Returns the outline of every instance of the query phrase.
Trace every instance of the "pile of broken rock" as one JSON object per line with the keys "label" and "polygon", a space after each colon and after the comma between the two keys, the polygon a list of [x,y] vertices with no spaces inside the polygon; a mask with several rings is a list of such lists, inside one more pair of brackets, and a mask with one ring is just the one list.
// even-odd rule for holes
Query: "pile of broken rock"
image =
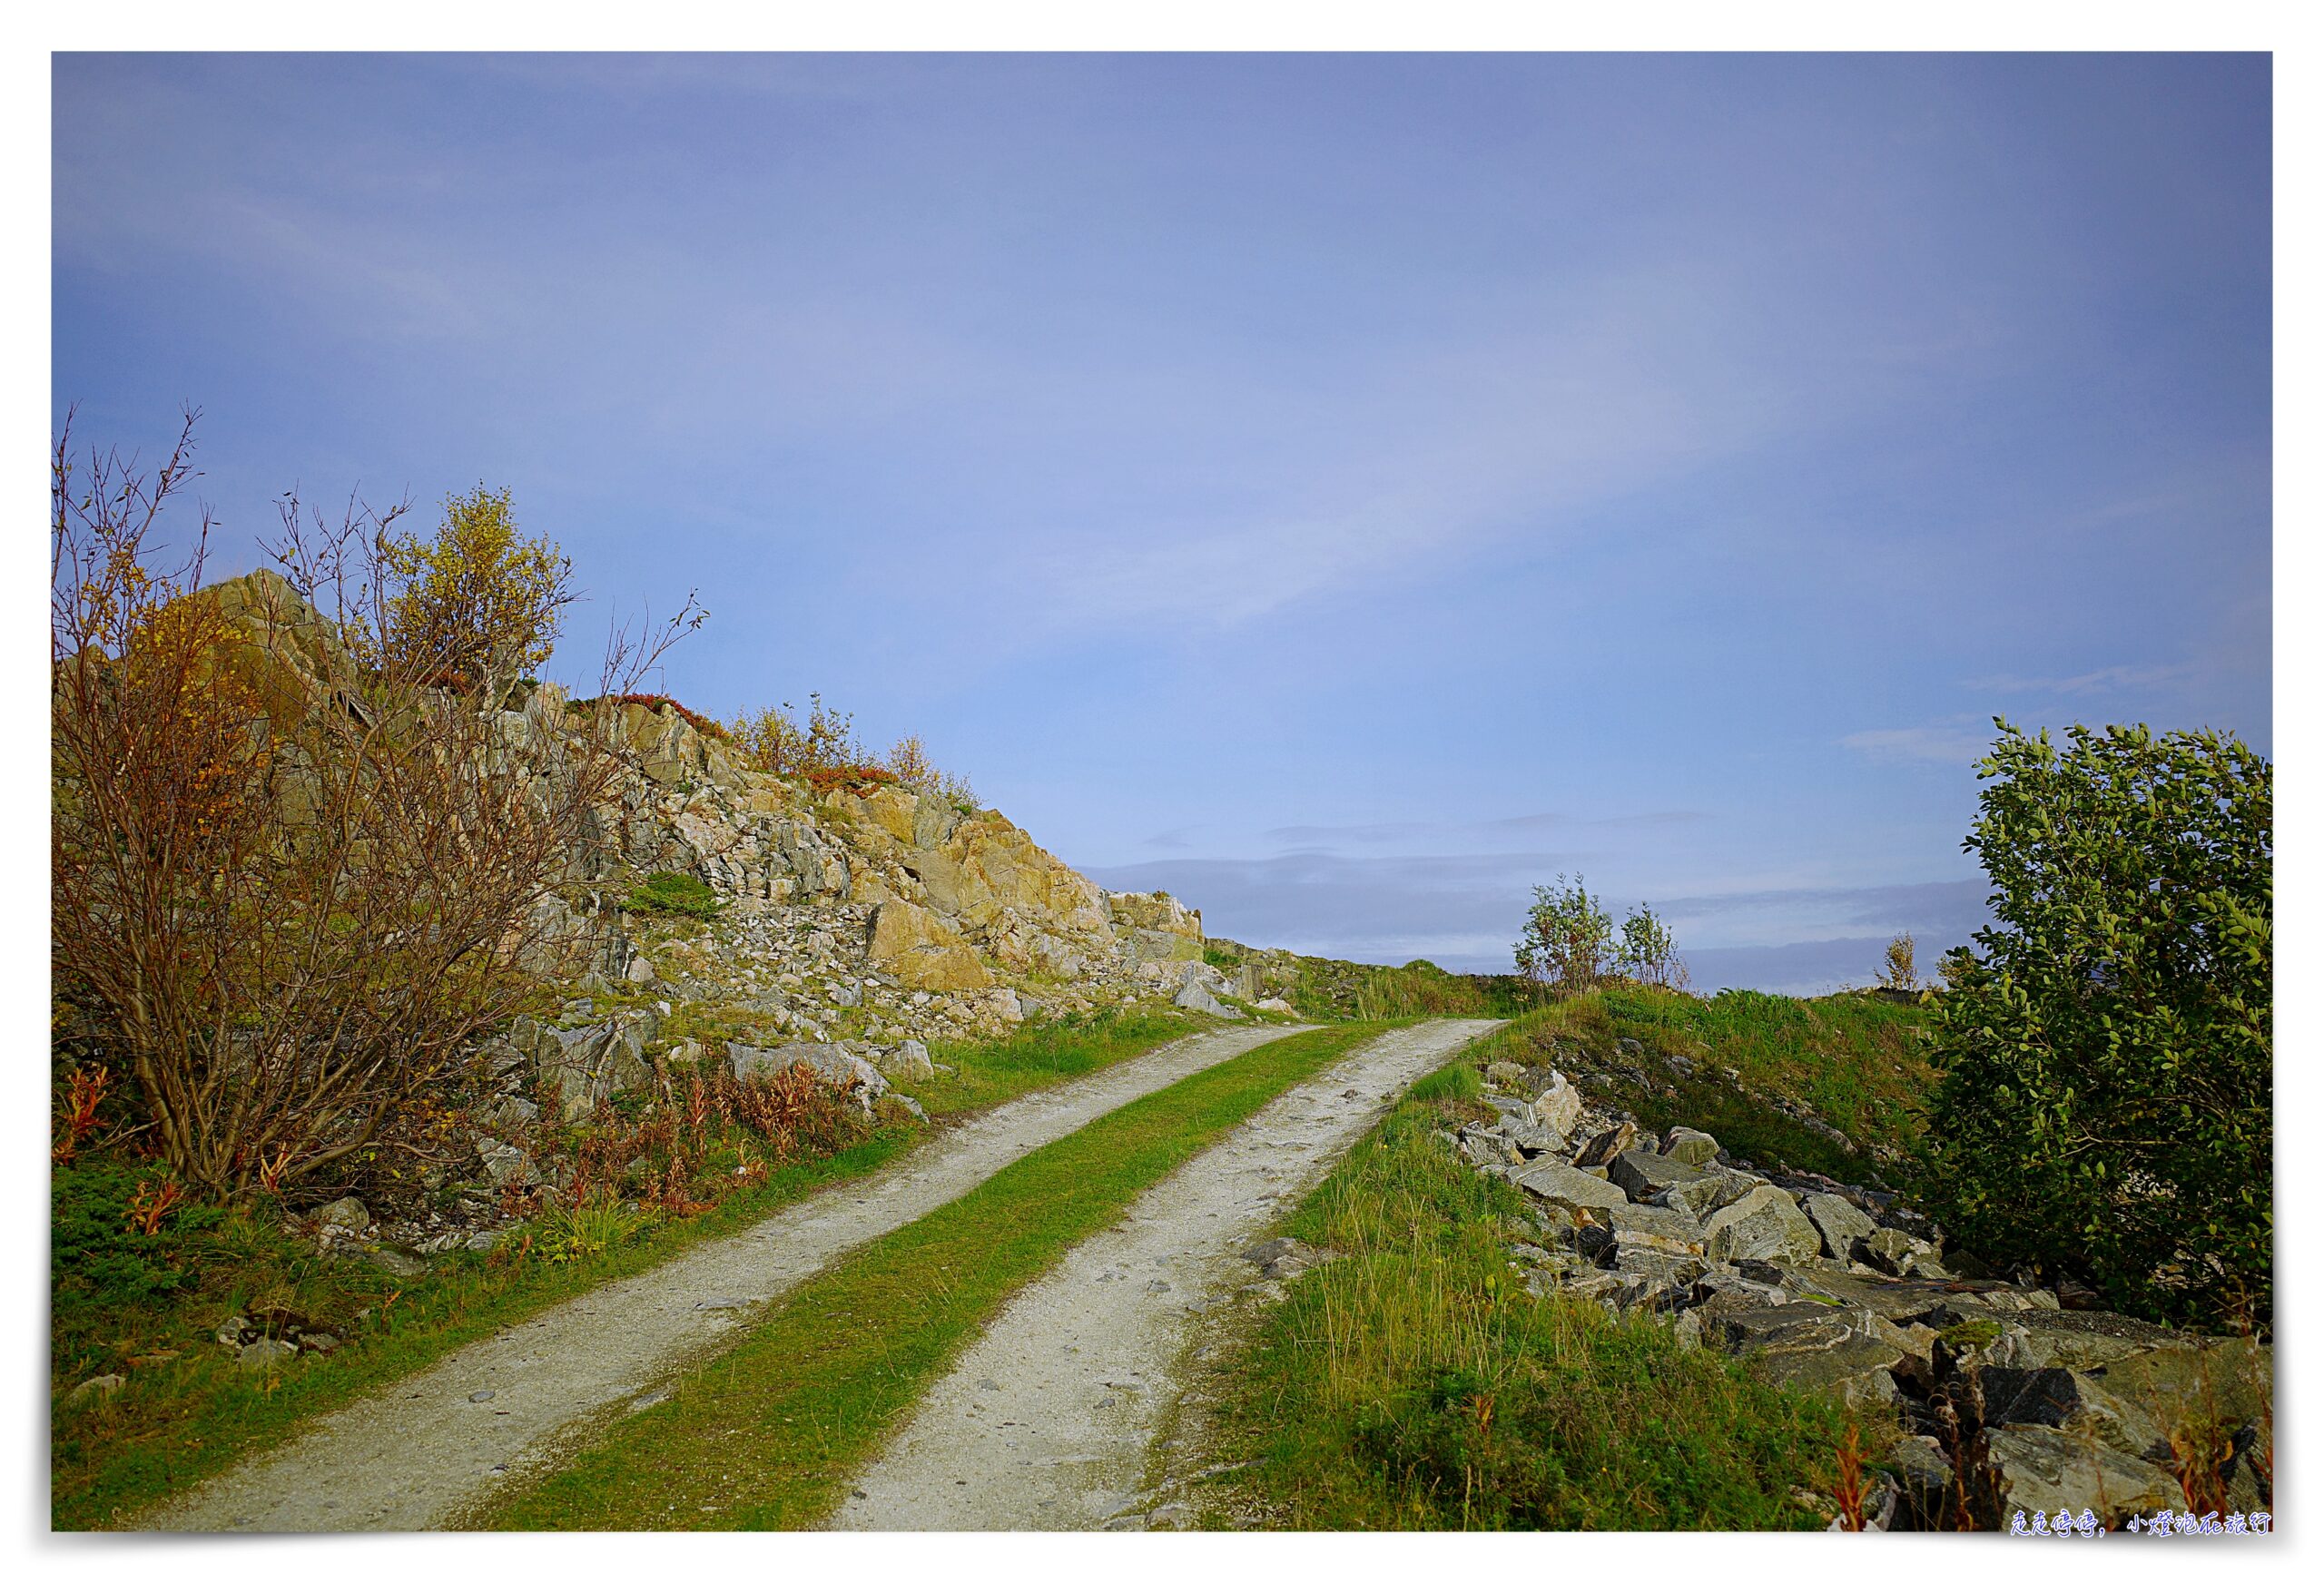
{"label": "pile of broken rock", "polygon": [[2270,1349],[2246,1340],[2197,1335],[2103,1313],[2062,1309],[2056,1292],[1984,1277],[1974,1262],[1945,1249],[1940,1229],[1889,1194],[1733,1159],[1709,1134],[1677,1126],[1659,1138],[1590,1102],[1558,1070],[1500,1062],[1486,1069],[1493,1121],[1441,1135],[1476,1170],[1502,1177],[1527,1194],[1538,1238],[1513,1245],[1529,1290],[1588,1299],[1669,1325],[1686,1341],[1746,1358],[1776,1383],[1833,1394],[1898,1433],[1881,1460],[1896,1470],[1875,1504],[1876,1525],[1923,1529],[2006,1520],[2006,1511],[2090,1508],[2109,1524],[2184,1499],[2174,1436],[2197,1417],[2231,1421],[2202,1482],[2256,1509],[2270,1506]]}

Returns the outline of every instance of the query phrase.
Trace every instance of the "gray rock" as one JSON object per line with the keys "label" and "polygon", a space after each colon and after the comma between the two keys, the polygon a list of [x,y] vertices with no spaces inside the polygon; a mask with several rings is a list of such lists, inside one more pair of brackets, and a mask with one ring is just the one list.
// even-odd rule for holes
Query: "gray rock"
{"label": "gray rock", "polygon": [[1548,1084],[1531,1103],[1535,1120],[1561,1140],[1569,1136],[1580,1120],[1582,1109],[1582,1097],[1562,1073],[1551,1070]]}
{"label": "gray rock", "polygon": [[1517,1185],[1546,1203],[1566,1208],[1607,1208],[1629,1204],[1627,1194],[1610,1183],[1556,1162],[1540,1160],[1511,1175],[1510,1179]]}
{"label": "gray rock", "polygon": [[428,1266],[426,1259],[413,1252],[389,1244],[377,1243],[362,1246],[356,1256],[387,1270],[400,1278],[412,1279],[426,1274]]}
{"label": "gray rock", "polygon": [[1730,1261],[1757,1258],[1777,1263],[1802,1263],[1818,1256],[1822,1237],[1783,1189],[1764,1184],[1713,1214],[1705,1224],[1707,1247],[1710,1257]]}
{"label": "gray rock", "polygon": [[289,1342],[272,1338],[261,1337],[241,1347],[238,1354],[240,1366],[246,1371],[256,1371],[274,1367],[296,1354],[299,1349]]}
{"label": "gray rock", "polygon": [[914,1080],[934,1077],[933,1066],[925,1045],[918,1039],[907,1039],[872,1057],[874,1063],[884,1076],[900,1080]]}
{"label": "gray rock", "polygon": [[1871,1219],[1848,1200],[1833,1194],[1809,1194],[1801,1206],[1820,1234],[1827,1256],[1842,1261],[1848,1260],[1856,1239],[1871,1235],[1876,1228]]}
{"label": "gray rock", "polygon": [[1704,1253],[1706,1234],[1702,1226],[1683,1212],[1666,1207],[1628,1204],[1610,1206],[1604,1212],[1618,1247],[1634,1247],[1673,1255],[1699,1256]]}
{"label": "gray rock", "polygon": [[757,1075],[774,1076],[803,1064],[826,1086],[842,1088],[852,1085],[856,1102],[868,1111],[873,1101],[890,1090],[888,1081],[872,1063],[834,1045],[797,1042],[766,1048],[730,1043],[726,1047],[729,1067],[739,1079]]}
{"label": "gray rock", "polygon": [[1699,1175],[1675,1184],[1658,1195],[1658,1202],[1691,1214],[1700,1221],[1762,1185],[1762,1180],[1748,1174],[1715,1166],[1701,1169]]}
{"label": "gray rock", "polygon": [[1758,1372],[1777,1384],[1834,1395],[1861,1409],[1895,1401],[1899,1394],[1890,1369],[1899,1356],[1896,1347],[1858,1329],[1850,1315],[1817,1303],[1793,1303],[1768,1307],[1741,1307],[1706,1315],[1705,1335],[1714,1335],[1728,1351],[1749,1358]]}
{"label": "gray rock", "polygon": [[1863,1234],[1855,1245],[1864,1261],[1877,1270],[1891,1276],[1903,1277],[1911,1274],[1915,1254],[1915,1240],[1898,1230],[1882,1227]]}
{"label": "gray rock", "polygon": [[523,1183],[530,1180],[532,1174],[531,1160],[525,1151],[497,1140],[486,1139],[478,1141],[478,1149],[487,1179],[496,1188],[513,1182]]}
{"label": "gray rock", "polygon": [[1612,1128],[1599,1133],[1580,1148],[1572,1162],[1577,1167],[1609,1166],[1617,1156],[1630,1148],[1637,1134],[1635,1125],[1624,1120]]}
{"label": "gray rock", "polygon": [[371,1218],[368,1210],[359,1198],[346,1196],[326,1204],[315,1212],[315,1218],[320,1225],[358,1234],[369,1227]]}
{"label": "gray rock", "polygon": [[109,1399],[125,1386],[127,1379],[123,1375],[108,1373],[93,1377],[78,1383],[65,1396],[67,1405],[80,1405],[94,1400]]}
{"label": "gray rock", "polygon": [[2028,1370],[1987,1364],[1978,1369],[1976,1377],[1984,1405],[1984,1421],[1989,1425],[2021,1423],[2061,1427],[2082,1411],[2083,1405],[2078,1377],[2065,1369],[2050,1367]]}
{"label": "gray rock", "polygon": [[1616,1156],[1608,1167],[1609,1179],[1624,1189],[1634,1202],[1643,1202],[1659,1193],[1699,1176],[1700,1173],[1693,1166],[1635,1147]]}
{"label": "gray rock", "polygon": [[1525,1072],[1522,1067],[1515,1063],[1505,1061],[1497,1061],[1488,1065],[1484,1072],[1485,1080],[1489,1085],[1511,1091],[1518,1090],[1525,1083]]}
{"label": "gray rock", "polygon": [[1240,1018],[1241,1012],[1222,1003],[1201,982],[1190,981],[1183,986],[1174,998],[1173,1004],[1179,1008],[1211,1016],[1228,1018]]}
{"label": "gray rock", "polygon": [[1720,1147],[1715,1136],[1687,1126],[1673,1126],[1668,1132],[1660,1151],[1664,1156],[1687,1165],[1704,1165],[1716,1161]]}
{"label": "gray rock", "polygon": [[2132,1514],[2182,1506],[2185,1501],[2177,1481],[2160,1468],[2069,1430],[2036,1424],[2020,1424],[1987,1430],[1988,1459],[1995,1475],[2004,1510],[2092,1510],[2102,1521],[2115,1527]]}
{"label": "gray rock", "polygon": [[586,1118],[603,1100],[646,1084],[651,1076],[643,1047],[659,1027],[659,1017],[652,1011],[625,1013],[601,1024],[550,1031],[548,1047],[535,1056],[543,1078],[558,1083],[562,1100],[560,1119],[568,1125]]}

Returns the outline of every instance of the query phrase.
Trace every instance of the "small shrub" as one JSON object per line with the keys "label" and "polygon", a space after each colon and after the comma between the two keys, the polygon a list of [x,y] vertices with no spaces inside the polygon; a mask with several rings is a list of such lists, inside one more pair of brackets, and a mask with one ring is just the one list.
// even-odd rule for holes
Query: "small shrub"
{"label": "small shrub", "polygon": [[1919,988],[1919,978],[1915,963],[1915,941],[1914,936],[1908,932],[1896,937],[1886,949],[1880,988],[1910,992]]}
{"label": "small shrub", "polygon": [[701,733],[723,742],[732,742],[735,740],[727,727],[716,721],[697,713],[667,694],[630,693],[615,695],[615,702],[626,705],[638,705],[653,710],[668,708]]}
{"label": "small shrub", "polygon": [[695,876],[670,871],[657,871],[649,875],[632,890],[624,906],[632,911],[668,913],[706,920],[714,917],[722,906],[707,884]]}
{"label": "small shrub", "polygon": [[1607,975],[1614,935],[1611,919],[1578,875],[1569,881],[1561,874],[1555,886],[1535,886],[1535,900],[1513,950],[1519,973],[1534,982],[1571,990],[1588,988]]}
{"label": "small shrub", "polygon": [[1677,956],[1672,932],[1650,907],[1640,904],[1623,923],[1618,961],[1623,972],[1639,983],[1669,988],[1685,988],[1689,978],[1684,962]]}

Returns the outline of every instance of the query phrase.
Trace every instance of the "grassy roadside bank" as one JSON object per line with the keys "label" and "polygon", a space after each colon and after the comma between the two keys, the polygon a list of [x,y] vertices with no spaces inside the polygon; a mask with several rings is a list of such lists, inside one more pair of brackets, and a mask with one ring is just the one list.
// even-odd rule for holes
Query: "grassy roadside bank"
{"label": "grassy roadside bank", "polygon": [[[53,1185],[51,1523],[58,1530],[135,1526],[140,1509],[294,1433],[303,1421],[435,1362],[450,1352],[605,1283],[646,1271],[703,1242],[730,1234],[825,1185],[872,1174],[929,1136],[918,1126],[885,1125],[833,1155],[792,1162],[697,1215],[655,1220],[594,1256],[560,1263],[461,1252],[438,1255],[425,1274],[404,1278],[369,1263],[320,1258],[313,1242],[289,1234],[272,1212],[179,1211],[149,1237],[123,1225],[139,1171],[126,1163],[91,1160],[56,1173]],[[1155,1012],[1042,1025],[993,1044],[941,1047],[931,1053],[955,1071],[914,1086],[933,1116],[956,1116],[1098,1070],[1197,1029],[1188,1018]],[[291,1313],[345,1339],[330,1354],[302,1353],[266,1372],[247,1371],[211,1334],[231,1313]],[[76,1381],[111,1371],[127,1381],[115,1391],[69,1401]]]}
{"label": "grassy roadside bank", "polygon": [[1421,1084],[1291,1217],[1283,1231],[1344,1255],[1307,1274],[1211,1362],[1201,1460],[1247,1464],[1216,1480],[1206,1522],[1296,1529],[1806,1529],[1823,1523],[1791,1491],[1829,1490],[1843,1419],[1833,1407],[1758,1382],[1727,1360],[1686,1347],[1646,1319],[1612,1319],[1594,1303],[1531,1295],[1510,1263],[1506,1234],[1527,1224],[1522,1195],[1458,1163],[1436,1130],[1476,1115],[1482,1062],[1508,1055],[1507,1029]]}
{"label": "grassy roadside bank", "polygon": [[1013,1293],[1053,1265],[1070,1247],[1109,1224],[1136,1195],[1292,1086],[1384,1030],[1378,1025],[1344,1025],[1282,1038],[1146,1096],[1014,1163],[960,1199],[867,1246],[790,1293],[750,1336],[654,1407],[610,1421],[598,1441],[533,1487],[511,1492],[479,1515],[479,1525],[503,1529],[785,1529],[810,1526],[831,1509],[848,1473],[878,1449],[945,1366]]}

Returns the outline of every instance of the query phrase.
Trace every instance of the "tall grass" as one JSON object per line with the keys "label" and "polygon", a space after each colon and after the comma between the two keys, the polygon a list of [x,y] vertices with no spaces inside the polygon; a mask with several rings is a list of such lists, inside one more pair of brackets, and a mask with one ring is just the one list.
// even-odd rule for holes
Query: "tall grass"
{"label": "tall grass", "polygon": [[1807,1528],[1822,1520],[1793,1499],[1793,1488],[1831,1485],[1843,1416],[1827,1404],[1776,1390],[1643,1319],[1614,1319],[1592,1303],[1532,1296],[1511,1267],[1510,1237],[1523,1206],[1512,1190],[1459,1164],[1434,1133],[1472,1109],[1473,1067],[1421,1086],[1292,1217],[1286,1230],[1345,1255],[1305,1276],[1245,1344],[1213,1421],[1211,1460],[1255,1463],[1226,1477],[1239,1503],[1257,1502],[1273,1526],[1301,1528]]}

